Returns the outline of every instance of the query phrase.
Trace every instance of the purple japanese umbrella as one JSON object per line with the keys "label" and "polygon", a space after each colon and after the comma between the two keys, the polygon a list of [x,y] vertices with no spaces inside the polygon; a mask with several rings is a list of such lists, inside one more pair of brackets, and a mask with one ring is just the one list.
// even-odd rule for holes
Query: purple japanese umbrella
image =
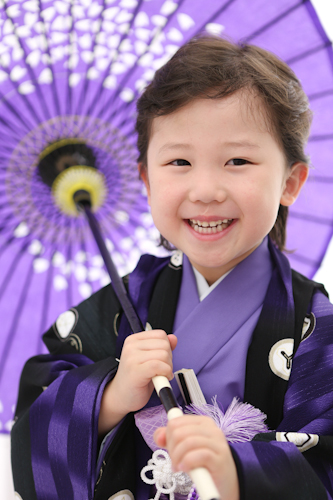
{"label": "purple japanese umbrella", "polygon": [[293,267],[311,278],[319,266],[332,235],[333,216],[332,191],[333,175],[329,173],[333,143],[333,52],[310,1],[284,0],[127,0],[40,0],[10,1],[0,0],[0,307],[1,320],[0,351],[0,430],[7,433],[10,429],[20,373],[26,358],[44,351],[39,337],[60,314],[110,281],[85,217],[66,215],[59,210],[48,186],[40,177],[38,165],[55,151],[63,151],[60,162],[70,156],[69,164],[89,164],[87,157],[105,178],[106,194],[96,215],[109,250],[120,272],[125,273],[132,269],[141,253],[156,252],[156,234],[136,168],[135,101],[156,70],[170,58],[181,44],[203,30],[259,45],[275,53],[288,63],[300,79],[309,97],[314,119],[308,150],[314,167],[307,186],[290,213],[287,247],[296,251],[289,255]]}

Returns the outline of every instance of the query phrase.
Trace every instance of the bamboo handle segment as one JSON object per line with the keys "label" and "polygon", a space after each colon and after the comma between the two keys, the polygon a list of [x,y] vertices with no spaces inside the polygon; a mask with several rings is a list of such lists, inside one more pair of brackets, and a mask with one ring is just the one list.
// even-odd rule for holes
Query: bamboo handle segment
{"label": "bamboo handle segment", "polygon": [[[174,396],[171,386],[167,378],[163,376],[156,376],[152,379],[156,391],[167,413],[168,421],[183,415],[183,411],[179,408]],[[195,485],[201,500],[218,500],[220,497],[215,484],[208,470],[201,467],[191,470],[189,474]]]}

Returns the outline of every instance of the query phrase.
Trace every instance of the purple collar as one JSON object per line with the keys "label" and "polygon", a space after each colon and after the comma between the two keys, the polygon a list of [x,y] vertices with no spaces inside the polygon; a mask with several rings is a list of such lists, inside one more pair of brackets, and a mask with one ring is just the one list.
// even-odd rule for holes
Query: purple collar
{"label": "purple collar", "polygon": [[[176,315],[174,332],[178,338],[178,344],[173,354],[174,371],[184,368],[192,368],[196,372],[200,384],[208,402],[216,393],[219,400],[226,409],[235,395],[243,400],[244,391],[246,358],[253,331],[257,323],[271,277],[273,265],[268,246],[268,237],[262,244],[251,254],[234,268],[201,303],[199,299],[193,270],[188,258],[184,255],[182,281]],[[179,389],[173,381],[173,386],[177,396],[179,396]]]}

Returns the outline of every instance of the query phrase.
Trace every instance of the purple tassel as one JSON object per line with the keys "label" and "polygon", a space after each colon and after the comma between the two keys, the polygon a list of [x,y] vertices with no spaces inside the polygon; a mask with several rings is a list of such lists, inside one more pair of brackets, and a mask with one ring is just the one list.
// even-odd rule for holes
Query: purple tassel
{"label": "purple tassel", "polygon": [[247,403],[242,403],[235,397],[224,414],[219,407],[216,396],[212,399],[212,404],[198,405],[193,404],[186,407],[185,412],[191,414],[202,415],[211,417],[224,434],[229,443],[235,443],[243,442],[252,440],[255,435],[259,433],[263,433],[268,431],[268,427],[265,423],[266,415],[258,409]]}
{"label": "purple tassel", "polygon": [[189,496],[188,494],[187,500],[200,500],[200,498],[197,492],[195,487],[193,486],[190,491]]}

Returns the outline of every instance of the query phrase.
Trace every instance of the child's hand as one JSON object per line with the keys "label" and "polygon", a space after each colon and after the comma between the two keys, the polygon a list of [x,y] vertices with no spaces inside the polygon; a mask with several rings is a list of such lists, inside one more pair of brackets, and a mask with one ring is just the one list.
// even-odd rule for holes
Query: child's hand
{"label": "child's hand", "polygon": [[222,500],[239,500],[239,485],[236,467],[228,444],[223,432],[219,429],[211,418],[202,416],[190,415],[185,415],[182,417],[176,418],[168,422],[167,427],[156,429],[154,436],[154,440],[159,447],[167,449],[171,459],[174,471],[182,471],[187,472],[198,467],[204,467],[208,469],[218,489]]}
{"label": "child's hand", "polygon": [[170,381],[173,377],[172,358],[172,350],[176,347],[177,339],[173,334],[168,335],[162,330],[151,330],[131,335],[125,339],[122,351],[118,370],[116,375],[112,381],[105,388],[102,400],[99,419],[99,432],[103,433],[107,432],[119,422],[127,413],[141,409],[148,401],[154,389],[152,379],[155,375],[161,375],[166,376]]}

